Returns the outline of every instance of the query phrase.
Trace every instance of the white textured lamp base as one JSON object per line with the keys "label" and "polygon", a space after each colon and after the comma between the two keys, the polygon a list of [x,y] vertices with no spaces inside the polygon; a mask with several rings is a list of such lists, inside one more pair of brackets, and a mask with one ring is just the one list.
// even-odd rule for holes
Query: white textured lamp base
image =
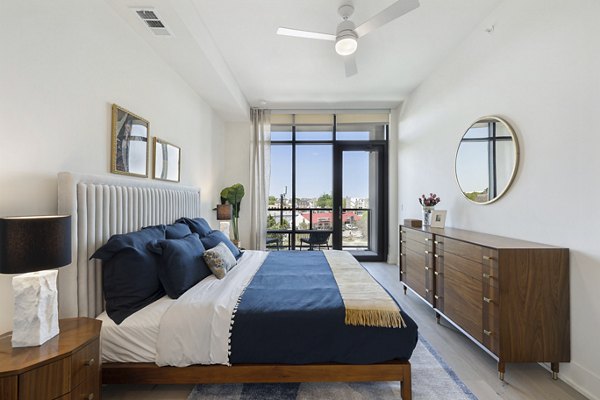
{"label": "white textured lamp base", "polygon": [[59,333],[57,287],[56,283],[58,270],[47,270],[14,276],[12,281],[14,296],[14,312],[12,342],[13,347],[39,346]]}

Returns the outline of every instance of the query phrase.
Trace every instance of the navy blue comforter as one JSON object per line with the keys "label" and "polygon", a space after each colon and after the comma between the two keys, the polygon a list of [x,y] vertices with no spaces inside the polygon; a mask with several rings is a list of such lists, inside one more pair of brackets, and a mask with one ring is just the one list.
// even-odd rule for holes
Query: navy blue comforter
{"label": "navy blue comforter", "polygon": [[389,328],[349,326],[344,323],[345,309],[334,277],[322,252],[271,252],[243,294],[232,326],[230,363],[272,363],[285,364],[332,363],[365,364],[382,362],[396,359],[405,360],[409,359],[417,343],[417,325],[407,314],[401,313],[407,328]]}

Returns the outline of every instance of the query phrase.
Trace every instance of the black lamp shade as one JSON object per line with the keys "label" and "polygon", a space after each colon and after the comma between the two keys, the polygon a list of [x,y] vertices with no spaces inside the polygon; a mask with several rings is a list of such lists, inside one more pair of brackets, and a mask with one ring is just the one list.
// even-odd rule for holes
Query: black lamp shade
{"label": "black lamp shade", "polygon": [[217,206],[217,220],[231,220],[232,218],[232,208],[231,204],[220,204],[218,205]]}
{"label": "black lamp shade", "polygon": [[61,267],[71,263],[71,215],[66,216],[48,216],[14,217],[0,218],[0,273],[9,274],[24,273]]}

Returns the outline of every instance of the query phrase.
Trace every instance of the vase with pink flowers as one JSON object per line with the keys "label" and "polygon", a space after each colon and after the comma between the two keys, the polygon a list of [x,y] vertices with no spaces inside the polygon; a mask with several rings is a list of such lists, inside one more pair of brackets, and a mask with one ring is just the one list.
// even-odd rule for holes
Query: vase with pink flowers
{"label": "vase with pink flowers", "polygon": [[424,193],[418,200],[422,207],[423,217],[423,226],[431,226],[431,214],[435,207],[441,200],[435,193],[431,193],[427,198]]}

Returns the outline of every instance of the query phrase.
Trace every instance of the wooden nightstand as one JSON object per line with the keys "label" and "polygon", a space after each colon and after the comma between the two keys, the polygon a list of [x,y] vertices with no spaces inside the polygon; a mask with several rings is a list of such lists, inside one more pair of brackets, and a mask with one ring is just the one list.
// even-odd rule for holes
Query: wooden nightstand
{"label": "wooden nightstand", "polygon": [[73,318],[59,320],[60,334],[42,345],[34,347],[11,348],[10,333],[0,336],[0,400],[35,400],[100,399],[100,373],[99,340],[101,321],[89,318]]}

